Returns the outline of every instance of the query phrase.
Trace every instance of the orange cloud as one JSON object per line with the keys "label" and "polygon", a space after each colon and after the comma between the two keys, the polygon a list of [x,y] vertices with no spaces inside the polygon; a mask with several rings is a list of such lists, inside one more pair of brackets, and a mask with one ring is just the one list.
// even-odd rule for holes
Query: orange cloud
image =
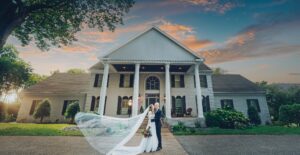
{"label": "orange cloud", "polygon": [[58,50],[63,52],[78,53],[86,53],[91,51],[95,49],[94,47],[89,46],[85,46],[77,44],[76,45],[74,44],[75,45],[64,46],[60,49]]}

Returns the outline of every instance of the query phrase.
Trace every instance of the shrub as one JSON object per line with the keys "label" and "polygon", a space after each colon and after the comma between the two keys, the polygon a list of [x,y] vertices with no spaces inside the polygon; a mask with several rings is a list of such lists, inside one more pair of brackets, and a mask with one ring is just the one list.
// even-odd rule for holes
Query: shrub
{"label": "shrub", "polygon": [[40,118],[40,123],[42,123],[44,117],[46,117],[50,116],[51,107],[50,105],[50,101],[47,99],[44,100],[39,104],[37,109],[34,114],[34,117],[35,119]]}
{"label": "shrub", "polygon": [[65,116],[66,118],[70,118],[70,120],[71,118],[70,123],[74,123],[75,114],[76,116],[77,112],[81,111],[80,110],[80,107],[78,101],[76,101],[74,102],[69,105],[68,106],[66,110]]}
{"label": "shrub", "polygon": [[242,129],[248,127],[249,123],[249,120],[240,112],[233,110],[216,109],[207,113],[206,114],[206,125],[209,127],[218,127],[228,129]]}
{"label": "shrub", "polygon": [[173,126],[172,128],[173,132],[184,131],[186,131],[186,127],[184,126],[183,122],[180,122],[179,120],[178,124]]}
{"label": "shrub", "polygon": [[248,111],[248,116],[251,124],[257,125],[261,124],[261,120],[257,109],[253,106],[251,106],[249,107],[247,113]]}
{"label": "shrub", "polygon": [[293,104],[291,105],[282,105],[279,110],[279,120],[285,124],[290,125],[292,123],[298,124],[296,125],[299,126],[300,124],[300,104]]}

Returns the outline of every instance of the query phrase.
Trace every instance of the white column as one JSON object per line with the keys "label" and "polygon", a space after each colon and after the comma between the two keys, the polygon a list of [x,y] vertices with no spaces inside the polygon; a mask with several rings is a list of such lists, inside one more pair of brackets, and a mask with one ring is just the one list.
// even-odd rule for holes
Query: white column
{"label": "white column", "polygon": [[134,80],[133,93],[133,97],[132,112],[132,116],[136,116],[138,113],[138,105],[139,89],[139,76],[140,64],[138,63],[136,64],[135,65],[135,71]]}
{"label": "white column", "polygon": [[170,64],[165,64],[165,96],[166,94],[165,99],[166,116],[167,118],[171,118],[171,103],[170,99],[171,101],[170,85]]}
{"label": "white column", "polygon": [[195,64],[195,72],[196,88],[197,103],[198,105],[197,104],[198,110],[198,118],[204,118],[203,112],[202,101],[202,96],[200,83],[199,72],[199,64]]}
{"label": "white column", "polygon": [[101,115],[99,116],[103,116],[104,112],[104,107],[106,95],[107,86],[108,78],[109,69],[109,65],[110,64],[106,63],[104,65],[104,70],[102,79],[102,83],[100,93],[100,97],[99,106],[98,113]]}

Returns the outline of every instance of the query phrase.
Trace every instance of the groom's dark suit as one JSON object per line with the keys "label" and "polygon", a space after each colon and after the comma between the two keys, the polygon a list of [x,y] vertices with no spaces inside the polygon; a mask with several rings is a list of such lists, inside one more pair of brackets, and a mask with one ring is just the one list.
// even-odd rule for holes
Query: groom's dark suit
{"label": "groom's dark suit", "polygon": [[153,122],[154,120],[156,127],[156,132],[158,140],[158,148],[162,149],[160,148],[162,148],[161,137],[161,125],[162,127],[161,122],[161,110],[159,109],[155,112],[155,116],[153,120],[150,120]]}

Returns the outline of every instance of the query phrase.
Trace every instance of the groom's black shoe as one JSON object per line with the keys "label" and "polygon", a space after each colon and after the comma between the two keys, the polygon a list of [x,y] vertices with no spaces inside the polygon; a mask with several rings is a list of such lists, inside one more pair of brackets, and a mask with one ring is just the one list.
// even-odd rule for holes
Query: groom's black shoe
{"label": "groom's black shoe", "polygon": [[161,147],[158,147],[157,150],[158,151],[162,149]]}

